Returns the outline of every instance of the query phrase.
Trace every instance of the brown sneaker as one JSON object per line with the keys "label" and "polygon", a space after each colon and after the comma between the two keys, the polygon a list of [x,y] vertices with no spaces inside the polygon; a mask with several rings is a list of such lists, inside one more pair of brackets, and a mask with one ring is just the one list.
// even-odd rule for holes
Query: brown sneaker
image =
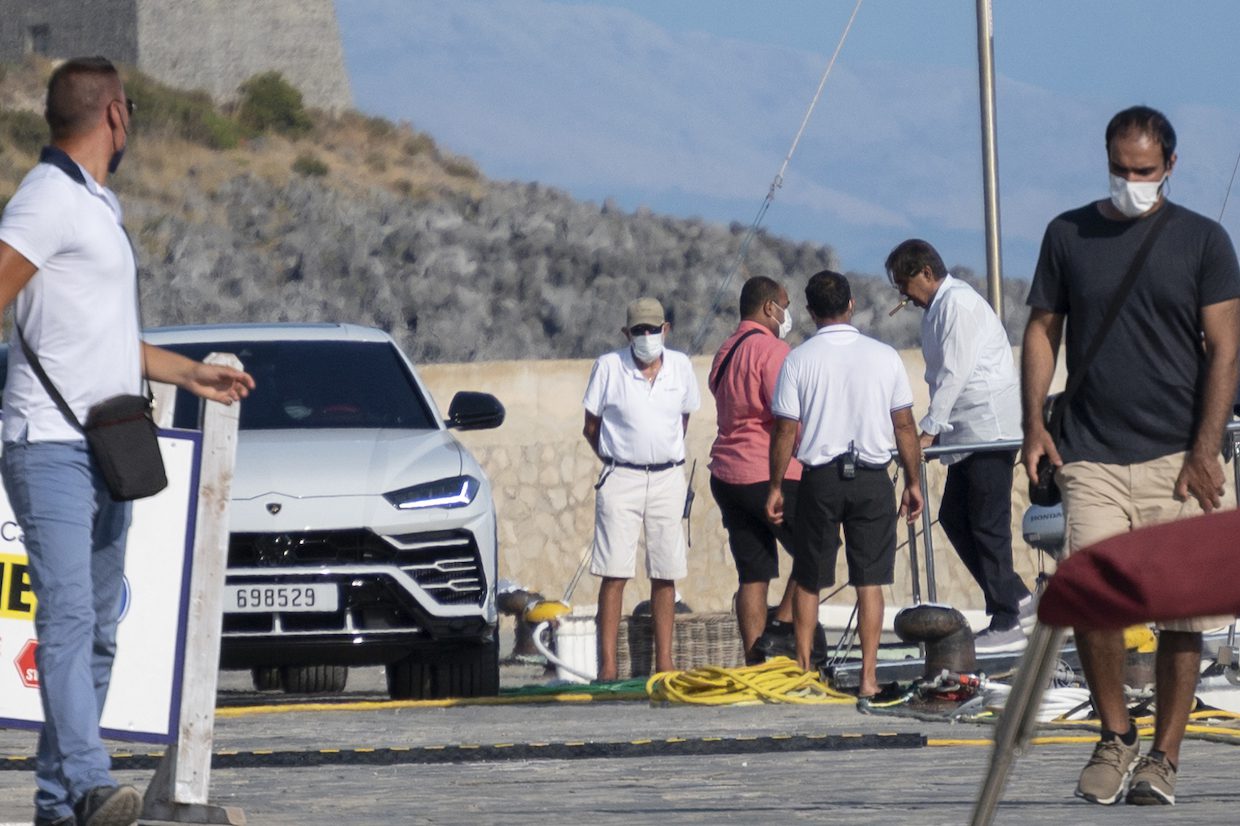
{"label": "brown sneaker", "polygon": [[1096,744],[1093,754],[1081,773],[1075,795],[1091,802],[1103,805],[1112,805],[1122,797],[1139,755],[1139,740],[1128,746],[1118,738],[1111,741],[1101,741]]}
{"label": "brown sneaker", "polygon": [[1164,757],[1140,757],[1132,774],[1129,791],[1126,798],[1127,803],[1133,805],[1174,805],[1175,799],[1174,792],[1177,772]]}

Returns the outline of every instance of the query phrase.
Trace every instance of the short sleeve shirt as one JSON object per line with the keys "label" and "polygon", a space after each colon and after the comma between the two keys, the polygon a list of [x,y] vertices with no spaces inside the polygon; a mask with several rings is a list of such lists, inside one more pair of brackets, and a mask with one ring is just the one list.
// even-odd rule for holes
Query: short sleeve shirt
{"label": "short sleeve shirt", "polygon": [[[38,269],[16,298],[15,319],[52,382],[81,422],[90,407],[111,396],[141,392],[140,342],[136,303],[136,271],[132,248],[122,228],[120,205],[112,192],[98,184],[64,153],[48,148],[57,163],[40,163],[27,175],[0,217],[0,238]],[[77,441],[83,437],[65,418],[45,390],[25,358],[15,327],[10,339],[8,376],[4,392],[3,440],[14,441],[24,435],[31,441]]]}
{"label": "short sleeve shirt", "polygon": [[662,365],[653,382],[646,381],[628,346],[598,358],[592,370],[583,402],[586,411],[601,419],[599,442],[600,453],[611,460],[632,464],[659,464],[686,459],[683,417],[700,408],[699,390],[688,355],[677,351],[664,350]]}
{"label": "short sleeve shirt", "polygon": [[[1201,308],[1240,297],[1240,268],[1231,241],[1220,224],[1174,203],[1164,204],[1171,213],[1142,270],[1065,415],[1059,449],[1065,461],[1089,461],[1130,465],[1189,449],[1197,427],[1207,366],[1202,341]],[[1069,375],[1079,369],[1105,314],[1156,214],[1125,222],[1108,219],[1092,204],[1057,216],[1047,228],[1027,303],[1032,307],[1066,316],[1066,353]]]}
{"label": "short sleeve shirt", "polygon": [[[712,475],[729,484],[744,485],[765,482],[769,479],[769,449],[774,420],[771,403],[780,369],[790,349],[788,344],[755,321],[742,321],[735,332],[722,344],[713,361],[709,380],[716,403],[718,434],[712,446],[710,468]],[[794,480],[801,478],[799,462],[792,461],[784,478]],[[720,367],[735,346],[735,352],[721,376]]]}
{"label": "short sleeve shirt", "polygon": [[805,466],[823,465],[848,451],[850,444],[855,445],[860,460],[874,465],[889,462],[896,447],[891,412],[912,406],[913,400],[909,379],[898,353],[889,346],[861,334],[854,326],[836,323],[819,329],[816,334],[789,354],[780,371],[772,406],[776,416],[801,422],[802,438],[797,457]]}

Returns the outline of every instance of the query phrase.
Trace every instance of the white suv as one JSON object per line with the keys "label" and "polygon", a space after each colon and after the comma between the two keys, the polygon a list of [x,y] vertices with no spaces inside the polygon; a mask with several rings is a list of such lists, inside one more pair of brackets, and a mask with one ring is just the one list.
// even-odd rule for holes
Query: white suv
{"label": "white suv", "polygon": [[[505,410],[495,397],[481,393],[457,393],[444,421],[413,366],[386,333],[375,329],[339,324],[268,324],[147,329],[144,340],[199,360],[211,352],[234,353],[256,380],[256,390],[242,403],[236,469],[232,487],[230,551],[227,567],[221,668],[252,668],[256,687],[292,691],[343,690],[349,665],[384,664],[392,698],[425,698],[495,694],[498,690],[496,591],[496,522],[489,481],[476,461],[448,430],[499,427]],[[196,398],[179,391],[174,426],[196,428],[199,409]]]}

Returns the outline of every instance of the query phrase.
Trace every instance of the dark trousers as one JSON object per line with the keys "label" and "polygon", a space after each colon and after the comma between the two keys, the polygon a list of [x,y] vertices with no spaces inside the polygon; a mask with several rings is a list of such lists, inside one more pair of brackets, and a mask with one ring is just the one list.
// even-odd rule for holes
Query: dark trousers
{"label": "dark trousers", "polygon": [[983,592],[986,612],[991,616],[991,628],[1004,630],[1018,623],[1018,602],[1030,593],[1012,566],[1011,497],[1015,451],[977,453],[949,466],[939,513],[939,522],[959,556]]}

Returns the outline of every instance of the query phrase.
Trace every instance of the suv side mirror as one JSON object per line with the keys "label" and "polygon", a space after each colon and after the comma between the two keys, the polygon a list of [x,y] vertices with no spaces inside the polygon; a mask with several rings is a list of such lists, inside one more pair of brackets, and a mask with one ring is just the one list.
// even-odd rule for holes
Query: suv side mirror
{"label": "suv side mirror", "polygon": [[504,422],[506,411],[501,402],[491,394],[471,391],[462,391],[455,394],[450,404],[448,417],[443,423],[449,428],[464,430],[473,430],[497,428]]}

